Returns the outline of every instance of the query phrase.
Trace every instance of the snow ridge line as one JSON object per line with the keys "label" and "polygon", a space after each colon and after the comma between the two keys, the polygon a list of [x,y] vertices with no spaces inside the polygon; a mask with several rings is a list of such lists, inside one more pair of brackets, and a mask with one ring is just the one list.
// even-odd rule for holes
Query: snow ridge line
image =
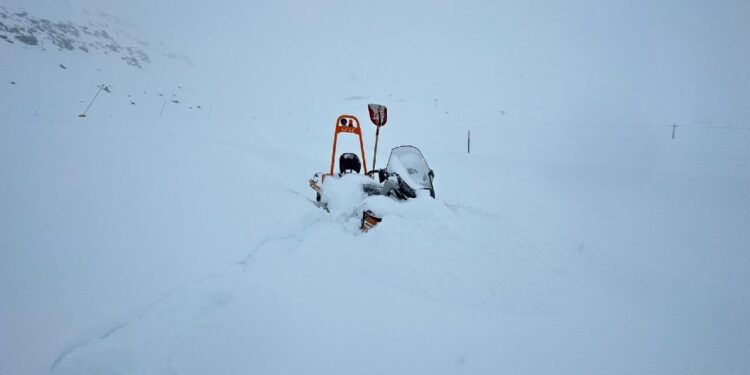
{"label": "snow ridge line", "polygon": [[265,246],[272,243],[285,241],[295,239],[302,243],[307,228],[304,227],[301,233],[284,235],[270,238],[260,241],[250,252],[245,258],[231,265],[221,273],[209,275],[196,280],[186,282],[186,283],[167,292],[148,306],[134,318],[117,325],[100,335],[91,337],[78,344],[72,345],[62,351],[51,365],[49,369],[50,374],[70,355],[79,350],[89,346],[94,342],[107,339],[116,333],[130,326],[143,319],[159,305],[180,292],[185,290],[194,285],[207,281],[227,276],[236,266],[242,267],[242,273],[246,272],[247,265],[253,256]]}
{"label": "snow ridge line", "polygon": [[[252,249],[245,258],[232,264],[223,271],[217,274],[208,275],[196,280],[186,282],[179,286],[167,292],[158,298],[134,318],[115,326],[102,334],[97,336],[90,337],[75,345],[71,345],[60,353],[50,367],[49,373],[51,373],[70,355],[80,349],[89,346],[94,342],[100,340],[104,340],[118,332],[145,318],[147,315],[159,305],[171,297],[193,285],[199,284],[206,281],[224,277],[230,273],[234,267],[238,266],[242,268],[242,273],[246,272],[247,266],[254,255],[264,247],[271,243],[292,240],[302,241],[308,228],[315,222],[305,225],[299,225],[302,229],[296,233],[287,234],[269,238],[261,241],[256,245]],[[296,196],[313,203],[311,199],[307,198],[304,194],[288,186],[278,178],[271,176],[272,179],[283,189],[288,193]]]}
{"label": "snow ridge line", "polygon": [[117,325],[100,335],[94,336],[84,340],[82,343],[70,346],[61,352],[51,366],[49,370],[50,373],[55,370],[58,365],[69,355],[81,348],[89,346],[93,342],[97,340],[104,340],[121,330],[129,326],[142,319],[159,304],[186,288],[188,283],[186,283],[181,286],[175,288],[167,292],[158,298],[148,306],[134,318]]}

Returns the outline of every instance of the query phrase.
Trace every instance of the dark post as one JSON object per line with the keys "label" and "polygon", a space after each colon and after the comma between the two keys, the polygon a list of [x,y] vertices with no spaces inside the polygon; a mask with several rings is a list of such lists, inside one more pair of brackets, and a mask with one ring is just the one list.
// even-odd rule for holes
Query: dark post
{"label": "dark post", "polygon": [[99,86],[99,89],[94,96],[89,104],[86,108],[83,113],[79,114],[79,116],[77,116],[82,118],[87,116],[87,113],[90,108],[99,94],[106,86],[103,84]]}
{"label": "dark post", "polygon": [[470,129],[467,133],[467,154],[470,154]]}
{"label": "dark post", "polygon": [[678,125],[674,124],[672,126],[672,140],[676,139],[675,138],[675,131],[677,126]]}
{"label": "dark post", "polygon": [[374,170],[375,169],[377,153],[378,143],[379,134],[380,126],[377,126],[376,133],[376,140],[374,149],[373,158],[372,170]]}

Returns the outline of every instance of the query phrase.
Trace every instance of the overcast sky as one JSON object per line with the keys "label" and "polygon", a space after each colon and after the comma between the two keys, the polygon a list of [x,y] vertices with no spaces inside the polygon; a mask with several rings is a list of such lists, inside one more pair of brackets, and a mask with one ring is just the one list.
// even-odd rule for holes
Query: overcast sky
{"label": "overcast sky", "polygon": [[[744,1],[388,1],[229,1],[213,2],[190,0],[67,1],[70,7],[109,12],[126,18],[145,39],[162,42],[191,56],[201,78],[221,92],[255,96],[251,99],[392,94],[407,98],[439,98],[445,101],[525,113],[539,118],[573,122],[619,124],[708,123],[750,126],[750,43],[750,2]],[[63,3],[67,0],[44,0],[32,6],[43,6],[44,2]],[[24,2],[13,0],[5,2],[10,7]]]}

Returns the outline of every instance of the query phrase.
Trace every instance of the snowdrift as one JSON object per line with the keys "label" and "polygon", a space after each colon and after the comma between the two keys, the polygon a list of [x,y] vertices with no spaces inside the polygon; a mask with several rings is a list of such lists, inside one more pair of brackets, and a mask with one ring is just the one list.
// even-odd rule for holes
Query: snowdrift
{"label": "snowdrift", "polygon": [[[136,46],[150,57],[140,68],[126,63],[122,54],[89,53],[0,41],[0,111],[0,374],[312,374],[335,373],[410,374],[422,373],[665,374],[747,373],[750,303],[750,231],[749,131],[680,127],[675,141],[665,128],[577,127],[533,120],[570,103],[557,99],[549,110],[540,107],[542,90],[546,99],[601,94],[537,78],[542,84],[515,89],[507,102],[533,110],[531,117],[477,110],[496,98],[463,96],[458,75],[439,82],[455,100],[434,100],[436,61],[461,67],[476,90],[518,77],[483,77],[482,61],[473,58],[478,46],[453,45],[459,50],[446,62],[431,55],[368,64],[373,44],[351,48],[364,67],[353,68],[351,60],[337,59],[340,45],[387,37],[339,30],[352,24],[351,6],[333,7],[324,31],[316,28],[315,10],[288,3],[248,4],[238,14],[192,2],[126,3],[134,28],[94,11],[97,6],[116,12],[121,4],[101,3],[84,12],[58,1],[26,4],[26,19],[72,22],[78,29],[90,21],[109,32],[120,46]],[[345,182],[329,194],[353,195],[323,210],[315,206],[306,178],[329,165],[330,122],[345,110],[365,118],[365,99],[389,104],[390,119],[380,136],[381,164],[390,149],[401,144],[418,144],[436,172],[437,199],[422,197],[406,202],[363,196]],[[356,214],[363,204],[378,210],[385,220],[363,235]],[[390,55],[412,56],[415,43],[392,28],[381,28],[391,40],[405,40]],[[413,19],[417,11],[390,15],[415,27],[436,24],[434,19]],[[77,118],[103,83],[111,90],[100,94],[86,118]],[[498,35],[483,29],[457,27],[455,35]],[[473,28],[499,24],[496,19],[469,18]],[[444,21],[461,9],[440,8],[433,13]],[[195,21],[161,25],[162,15]],[[185,32],[208,21],[207,35]],[[467,128],[472,128],[472,154],[465,153]],[[374,129],[367,129],[365,143],[372,146]],[[309,38],[322,39],[324,54]],[[431,41],[442,47],[446,36]],[[688,107],[674,104],[677,114]]]}

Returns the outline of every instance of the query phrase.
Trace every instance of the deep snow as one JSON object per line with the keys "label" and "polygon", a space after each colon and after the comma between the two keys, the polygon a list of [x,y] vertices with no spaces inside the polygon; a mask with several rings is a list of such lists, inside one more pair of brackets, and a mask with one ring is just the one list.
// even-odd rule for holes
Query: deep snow
{"label": "deep snow", "polygon": [[[1,86],[0,175],[0,374],[408,373],[739,374],[750,371],[750,278],[747,274],[750,212],[750,130],[681,126],[674,141],[669,127],[574,127],[575,121],[550,124],[525,116],[487,111],[481,98],[457,95],[436,105],[428,95],[406,83],[394,83],[395,97],[348,76],[339,87],[309,78],[280,83],[290,61],[282,58],[276,68],[259,56],[272,84],[255,77],[259,87],[239,87],[205,72],[225,68],[197,52],[196,67],[164,56],[171,48],[154,39],[147,49],[153,59],[140,70],[123,64],[117,57],[34,49],[0,42]],[[384,164],[391,148],[404,143],[418,145],[434,170],[437,196],[398,204],[376,196],[366,200],[385,214],[382,223],[365,235],[357,230],[359,197],[327,212],[316,207],[307,179],[328,166],[333,122],[340,113],[357,114],[365,127],[367,153],[373,149],[374,128],[365,122],[367,101],[389,105],[389,123],[382,131],[378,160]],[[56,9],[81,24],[97,12],[81,15],[68,6],[48,2],[27,7],[47,18]],[[77,118],[101,83],[109,84],[113,93],[100,95],[87,118]],[[142,24],[158,15],[135,16],[131,33],[149,34]],[[287,56],[259,34],[251,35],[269,53]],[[270,5],[257,11],[279,21],[286,13]],[[472,154],[465,154],[466,130],[472,130]],[[289,39],[286,20],[272,32]],[[358,90],[343,96],[337,90]],[[364,91],[366,99],[351,98]]]}

